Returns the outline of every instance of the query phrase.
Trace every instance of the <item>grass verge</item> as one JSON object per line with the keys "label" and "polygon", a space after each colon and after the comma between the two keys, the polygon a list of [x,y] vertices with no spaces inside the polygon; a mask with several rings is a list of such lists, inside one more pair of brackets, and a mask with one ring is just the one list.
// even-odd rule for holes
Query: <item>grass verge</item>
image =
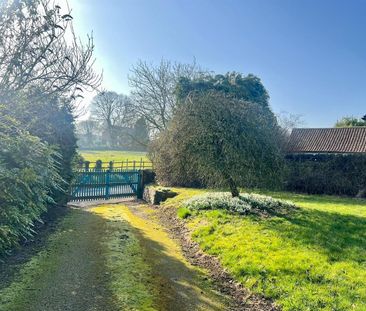
{"label": "grass verge", "polygon": [[192,214],[191,210],[185,207],[182,207],[177,210],[177,214],[179,218],[184,219],[192,215]]}
{"label": "grass verge", "polygon": [[[300,195],[288,193],[265,193],[280,199],[290,200],[300,207],[288,214],[265,217],[258,215],[234,215],[221,210],[203,211],[195,214],[187,219],[187,225],[191,228],[193,237],[204,251],[219,258],[224,267],[228,269],[234,277],[252,291],[273,299],[285,310],[366,310],[366,222],[366,201],[354,199],[325,196]],[[166,204],[178,206],[186,199],[202,191],[195,189],[173,189],[180,194],[175,198],[167,201]]]}

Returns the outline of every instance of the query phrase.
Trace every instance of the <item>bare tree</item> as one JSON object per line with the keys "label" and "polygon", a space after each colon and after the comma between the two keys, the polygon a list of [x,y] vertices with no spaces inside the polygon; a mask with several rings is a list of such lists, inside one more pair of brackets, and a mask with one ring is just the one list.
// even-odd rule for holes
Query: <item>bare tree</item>
{"label": "bare tree", "polygon": [[294,114],[283,111],[276,115],[278,122],[278,123],[282,130],[284,134],[288,135],[291,133],[292,129],[296,127],[303,126],[304,124],[303,116],[299,114]]}
{"label": "bare tree", "polygon": [[305,122],[304,123],[303,117],[302,115],[289,113],[284,111],[283,111],[276,115],[278,123],[280,128],[281,140],[280,144],[282,149],[286,150],[288,144],[289,138],[293,128],[301,126],[303,126]]}
{"label": "bare tree", "polygon": [[99,122],[95,120],[91,119],[87,119],[89,120],[84,120],[77,123],[77,131],[79,138],[83,138],[83,139],[88,147],[90,147],[96,144],[96,138],[97,132],[99,128]]}
{"label": "bare tree", "polygon": [[48,0],[35,0],[31,1],[23,0],[4,0],[0,6],[0,96],[15,92],[39,88],[46,94],[66,95],[72,98],[82,97],[81,93],[86,89],[93,89],[99,86],[102,77],[95,73],[92,68],[94,63],[93,55],[94,47],[93,39],[90,35],[85,45],[75,37],[72,25],[72,17],[69,10],[62,12],[61,7]]}
{"label": "bare tree", "polygon": [[117,94],[116,92],[108,91],[102,91],[97,95],[93,98],[91,105],[91,113],[94,118],[104,124],[107,131],[109,144],[113,145],[113,134],[114,130],[118,127],[126,127],[131,125],[133,117],[131,107],[131,101],[129,97],[124,95]]}
{"label": "bare tree", "polygon": [[174,63],[170,61],[162,59],[159,65],[156,66],[140,60],[136,65],[132,67],[129,77],[129,84],[132,89],[131,95],[132,95],[134,109],[137,115],[144,118],[148,124],[151,132],[159,132],[167,128],[168,122],[171,118],[176,105],[176,99],[174,93],[178,81],[180,77],[193,78],[198,77],[201,73],[195,62],[188,64]]}

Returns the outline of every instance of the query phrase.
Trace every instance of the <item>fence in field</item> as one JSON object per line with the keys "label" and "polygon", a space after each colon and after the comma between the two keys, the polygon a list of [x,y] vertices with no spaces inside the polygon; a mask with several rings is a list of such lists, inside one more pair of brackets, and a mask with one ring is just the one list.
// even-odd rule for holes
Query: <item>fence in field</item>
{"label": "fence in field", "polygon": [[100,160],[94,162],[86,161],[80,162],[77,168],[78,171],[84,170],[88,170],[109,169],[133,170],[138,170],[153,169],[153,163],[150,161],[145,161],[141,159],[139,160],[131,160],[133,161],[126,159],[128,160],[122,161],[115,161],[103,162]]}

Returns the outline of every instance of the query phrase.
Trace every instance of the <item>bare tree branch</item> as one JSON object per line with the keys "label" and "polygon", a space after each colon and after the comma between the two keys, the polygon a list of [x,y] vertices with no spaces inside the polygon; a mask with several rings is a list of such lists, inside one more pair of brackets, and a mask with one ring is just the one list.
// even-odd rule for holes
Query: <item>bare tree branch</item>
{"label": "bare tree branch", "polygon": [[128,127],[132,125],[134,117],[131,107],[132,106],[130,98],[124,95],[120,95],[114,92],[108,91],[103,91],[94,97],[91,106],[91,112],[95,119],[102,123],[107,131],[109,144],[113,146],[114,134],[116,127]]}
{"label": "bare tree branch", "polygon": [[42,89],[45,94],[54,94],[62,96],[67,96],[75,100],[80,97],[83,90],[87,89],[91,90],[97,88],[101,81],[101,75],[96,74],[93,69],[94,59],[93,60],[94,45],[92,36],[89,36],[85,45],[76,38],[72,25],[72,17],[69,11],[61,12],[61,8],[49,0],[38,0],[30,1],[22,0],[16,1],[6,0],[0,6],[0,96],[22,90]]}
{"label": "bare tree branch", "polygon": [[180,77],[195,78],[202,74],[195,62],[188,64],[173,63],[167,60],[162,59],[158,67],[143,61],[139,61],[131,70],[129,77],[129,84],[132,89],[133,106],[137,115],[143,117],[147,122],[150,129],[153,133],[162,131],[166,128],[176,106],[175,89],[178,81]]}

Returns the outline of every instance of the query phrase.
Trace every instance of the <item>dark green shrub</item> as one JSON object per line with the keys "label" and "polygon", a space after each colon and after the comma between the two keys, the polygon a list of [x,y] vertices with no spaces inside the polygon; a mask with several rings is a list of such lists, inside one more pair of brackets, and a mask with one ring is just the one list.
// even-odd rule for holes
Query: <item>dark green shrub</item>
{"label": "dark green shrub", "polygon": [[286,186],[287,190],[315,194],[330,194],[356,196],[366,188],[366,156],[353,154],[318,154],[314,155],[306,154],[299,154],[297,155],[289,155],[286,157],[287,169],[287,179]]}
{"label": "dark green shrub", "polygon": [[210,91],[205,93],[194,92],[177,108],[168,128],[158,136],[151,145],[150,152],[158,182],[168,186],[195,186],[228,187],[234,196],[238,195],[238,186],[245,187],[265,187],[274,188],[282,185],[281,174],[283,170],[283,156],[280,149],[280,142],[279,128],[272,112],[268,107],[255,103],[237,99],[216,91]]}
{"label": "dark green shrub", "polygon": [[41,94],[39,89],[36,94],[31,96],[20,92],[18,94],[6,99],[0,99],[5,106],[4,114],[8,114],[18,121],[22,128],[26,129],[31,135],[39,137],[41,141],[46,142],[54,147],[61,156],[58,160],[62,169],[60,173],[62,177],[65,181],[69,181],[72,176],[72,164],[76,154],[76,142],[74,120],[71,103],[68,100],[49,95]]}
{"label": "dark green shrub", "polygon": [[21,240],[29,238],[34,232],[34,226],[36,221],[40,221],[41,214],[46,210],[48,205],[54,202],[49,194],[55,190],[60,191],[62,180],[58,172],[56,164],[57,153],[50,147],[46,144],[41,142],[39,138],[31,135],[25,131],[20,129],[16,121],[3,113],[0,106],[0,255],[4,255],[6,251],[15,245]]}

